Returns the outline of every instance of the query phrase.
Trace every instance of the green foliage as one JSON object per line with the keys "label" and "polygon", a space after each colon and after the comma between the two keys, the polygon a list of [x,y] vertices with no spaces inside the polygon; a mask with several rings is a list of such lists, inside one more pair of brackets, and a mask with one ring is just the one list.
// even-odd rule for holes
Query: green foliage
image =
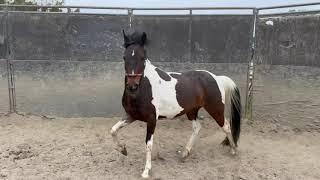
{"label": "green foliage", "polygon": [[[53,12],[62,12],[62,9],[54,7],[52,8],[42,8],[41,11],[46,12],[46,11]],[[63,6],[64,4],[64,0],[62,1],[57,1],[54,3],[53,4],[49,3],[48,5],[59,6]]]}

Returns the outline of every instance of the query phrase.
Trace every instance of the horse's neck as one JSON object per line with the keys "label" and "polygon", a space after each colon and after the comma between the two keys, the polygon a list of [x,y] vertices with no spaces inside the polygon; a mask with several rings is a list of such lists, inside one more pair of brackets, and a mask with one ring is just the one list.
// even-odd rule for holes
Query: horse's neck
{"label": "horse's neck", "polygon": [[155,68],[155,67],[148,58],[147,60],[146,58],[145,62],[146,68]]}
{"label": "horse's neck", "polygon": [[150,59],[146,59],[145,62],[145,64],[144,75],[148,77],[149,76],[155,73],[156,71],[155,70],[157,67],[152,64],[149,60]]}

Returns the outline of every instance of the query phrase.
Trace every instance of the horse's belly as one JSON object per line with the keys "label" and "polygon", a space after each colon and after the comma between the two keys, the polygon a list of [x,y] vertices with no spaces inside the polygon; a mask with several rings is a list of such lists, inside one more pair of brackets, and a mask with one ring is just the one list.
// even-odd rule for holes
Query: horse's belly
{"label": "horse's belly", "polygon": [[159,101],[158,106],[156,111],[158,116],[165,116],[167,118],[173,118],[182,111],[183,111],[183,109],[179,104],[176,99],[177,98],[173,98],[171,99],[163,99]]}
{"label": "horse's belly", "polygon": [[173,118],[183,110],[176,106],[162,106],[164,107],[159,107],[159,115],[161,116],[165,116],[167,118]]}

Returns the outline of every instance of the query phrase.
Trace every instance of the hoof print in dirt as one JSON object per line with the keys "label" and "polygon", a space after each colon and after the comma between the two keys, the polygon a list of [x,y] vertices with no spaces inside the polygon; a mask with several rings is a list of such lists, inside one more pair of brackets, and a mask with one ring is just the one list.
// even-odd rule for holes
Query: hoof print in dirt
{"label": "hoof print in dirt", "polygon": [[6,178],[8,176],[5,174],[0,174],[0,178]]}
{"label": "hoof print in dirt", "polygon": [[36,154],[31,151],[31,147],[27,144],[21,144],[23,145],[18,145],[17,147],[10,151],[9,152],[9,156],[11,156],[15,162],[16,159],[17,160],[25,159],[30,158],[36,155]]}

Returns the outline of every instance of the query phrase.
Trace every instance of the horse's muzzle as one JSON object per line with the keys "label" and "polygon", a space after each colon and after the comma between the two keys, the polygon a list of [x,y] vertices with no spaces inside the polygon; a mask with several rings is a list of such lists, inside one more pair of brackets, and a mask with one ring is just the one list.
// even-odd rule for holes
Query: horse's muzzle
{"label": "horse's muzzle", "polygon": [[129,92],[133,92],[137,91],[138,87],[138,84],[134,84],[132,85],[127,85],[127,90],[131,91]]}
{"label": "horse's muzzle", "polygon": [[127,79],[126,86],[127,90],[132,91],[130,92],[134,92],[137,91],[139,86],[142,75],[143,74],[126,74]]}

